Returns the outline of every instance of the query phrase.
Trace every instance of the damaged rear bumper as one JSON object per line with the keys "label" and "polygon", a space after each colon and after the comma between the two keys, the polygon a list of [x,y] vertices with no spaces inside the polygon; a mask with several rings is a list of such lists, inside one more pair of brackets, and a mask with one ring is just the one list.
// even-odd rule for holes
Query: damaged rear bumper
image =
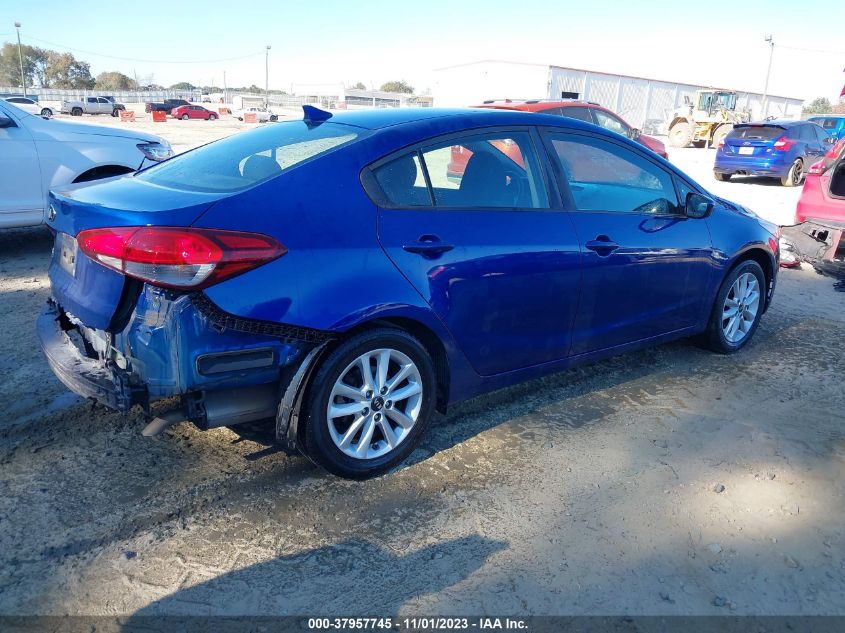
{"label": "damaged rear bumper", "polygon": [[65,386],[75,393],[85,398],[91,398],[102,404],[119,411],[127,411],[138,403],[147,409],[149,401],[146,386],[133,384],[129,373],[121,369],[112,361],[101,361],[87,357],[80,351],[71,339],[69,332],[76,328],[54,302],[49,300],[37,320],[37,333],[41,348],[54,374]]}

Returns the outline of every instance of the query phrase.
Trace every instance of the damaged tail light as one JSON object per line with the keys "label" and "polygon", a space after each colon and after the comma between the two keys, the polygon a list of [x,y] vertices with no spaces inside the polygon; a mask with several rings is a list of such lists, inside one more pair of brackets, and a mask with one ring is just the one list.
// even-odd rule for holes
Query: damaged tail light
{"label": "damaged tail light", "polygon": [[85,230],[77,235],[80,250],[92,259],[109,268],[157,286],[184,289],[196,289],[203,288],[247,271],[284,255],[288,250],[272,237],[261,234],[211,229],[163,227],[117,227]]}
{"label": "damaged tail light", "polygon": [[785,136],[781,136],[773,145],[774,149],[781,151],[788,151],[794,145],[795,141],[789,139]]}

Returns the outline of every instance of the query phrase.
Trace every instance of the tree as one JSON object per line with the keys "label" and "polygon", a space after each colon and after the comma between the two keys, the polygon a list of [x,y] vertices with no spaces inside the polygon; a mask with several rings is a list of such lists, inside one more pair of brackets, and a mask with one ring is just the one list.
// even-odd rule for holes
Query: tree
{"label": "tree", "polygon": [[70,53],[58,53],[54,51],[49,51],[43,86],[64,89],[90,89],[94,87],[95,81],[90,72],[90,64],[78,60]]}
{"label": "tree", "polygon": [[813,114],[820,114],[831,113],[834,107],[826,97],[820,97],[813,100],[809,105],[804,108],[804,113]]}
{"label": "tree", "polygon": [[[5,42],[0,52],[0,85],[21,86],[21,73],[19,53],[17,44]],[[43,68],[46,61],[46,50],[24,45],[21,48],[24,75],[27,86],[36,83],[43,85]]]}
{"label": "tree", "polygon": [[195,86],[188,82],[180,82],[175,84],[174,84],[169,87],[170,90],[194,90]]}
{"label": "tree", "polygon": [[367,89],[365,85],[361,82],[360,81],[351,86],[351,89],[360,90],[365,90]]}
{"label": "tree", "polygon": [[381,91],[386,92],[413,94],[414,88],[405,82],[403,81],[395,81],[389,81],[383,84],[380,88]]}
{"label": "tree", "polygon": [[135,81],[129,77],[117,71],[101,72],[96,78],[94,87],[98,90],[133,90],[137,88]]}

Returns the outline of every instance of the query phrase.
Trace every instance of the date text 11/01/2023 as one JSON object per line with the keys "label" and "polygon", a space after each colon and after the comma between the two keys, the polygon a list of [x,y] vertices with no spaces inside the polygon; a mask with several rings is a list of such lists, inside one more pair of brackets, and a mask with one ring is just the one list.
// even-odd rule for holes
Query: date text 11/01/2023
{"label": "date text 11/01/2023", "polygon": [[528,624],[525,620],[517,618],[482,617],[471,618],[461,617],[410,617],[394,619],[390,618],[308,618],[308,630],[390,630],[413,631],[480,630],[528,630]]}

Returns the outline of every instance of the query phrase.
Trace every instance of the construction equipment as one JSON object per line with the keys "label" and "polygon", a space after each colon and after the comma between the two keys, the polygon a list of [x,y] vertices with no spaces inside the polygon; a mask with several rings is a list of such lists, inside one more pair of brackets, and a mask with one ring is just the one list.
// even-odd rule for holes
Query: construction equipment
{"label": "construction equipment", "polygon": [[732,128],[734,123],[747,122],[751,119],[749,111],[736,111],[737,93],[732,91],[709,89],[696,91],[694,102],[685,96],[685,105],[674,110],[669,119],[669,141],[675,147],[685,147],[692,143],[699,148],[709,143],[710,147],[717,147]]}

